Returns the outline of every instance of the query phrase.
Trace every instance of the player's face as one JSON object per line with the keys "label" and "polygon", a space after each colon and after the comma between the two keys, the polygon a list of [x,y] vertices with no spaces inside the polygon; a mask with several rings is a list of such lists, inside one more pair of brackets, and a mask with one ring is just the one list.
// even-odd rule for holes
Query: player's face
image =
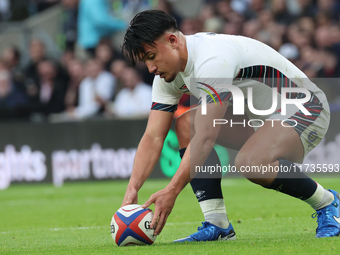
{"label": "player's face", "polygon": [[181,60],[179,56],[177,39],[175,35],[166,34],[159,39],[155,41],[155,47],[148,45],[143,45],[146,53],[142,59],[147,66],[150,73],[154,73],[156,75],[160,75],[160,78],[164,78],[165,82],[171,82],[175,79],[177,75],[180,70],[181,64]]}

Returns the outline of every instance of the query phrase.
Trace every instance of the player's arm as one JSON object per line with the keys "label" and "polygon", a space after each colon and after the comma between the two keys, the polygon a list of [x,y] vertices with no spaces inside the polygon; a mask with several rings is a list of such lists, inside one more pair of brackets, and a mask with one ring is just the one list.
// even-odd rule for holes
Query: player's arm
{"label": "player's arm", "polygon": [[179,167],[176,173],[166,188],[152,195],[149,200],[145,202],[143,206],[144,208],[149,206],[153,203],[155,203],[155,213],[150,226],[152,228],[156,227],[154,233],[156,236],[161,232],[166,222],[168,216],[171,212],[178,195],[181,191],[192,179],[195,173],[195,166],[202,166],[213,148],[220,129],[220,125],[213,126],[214,119],[222,119],[227,109],[227,104],[218,105],[212,104],[207,104],[207,115],[201,115],[201,106],[198,107],[195,117],[195,134],[186,150],[186,151]]}
{"label": "player's arm", "polygon": [[132,173],[122,205],[123,206],[128,204],[137,203],[137,193],[151,173],[160,156],[164,141],[167,135],[172,123],[174,113],[173,111],[151,110],[149,117],[147,126],[144,134],[138,146],[134,162]]}

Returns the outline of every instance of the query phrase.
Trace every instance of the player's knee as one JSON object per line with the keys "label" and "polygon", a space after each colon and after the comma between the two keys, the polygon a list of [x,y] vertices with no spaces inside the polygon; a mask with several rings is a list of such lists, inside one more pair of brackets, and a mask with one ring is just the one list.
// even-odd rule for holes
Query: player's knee
{"label": "player's knee", "polygon": [[261,169],[259,168],[265,164],[265,160],[261,157],[254,155],[252,155],[248,153],[241,152],[239,153],[238,153],[235,159],[235,165],[239,172],[246,178],[255,183],[262,185],[262,181],[261,180],[259,181],[257,177],[261,174]]}
{"label": "player's knee", "polygon": [[236,168],[240,170],[244,168],[248,168],[252,166],[256,166],[256,165],[260,164],[260,160],[255,157],[251,156],[250,154],[242,152],[239,152],[236,156],[235,160],[235,164]]}

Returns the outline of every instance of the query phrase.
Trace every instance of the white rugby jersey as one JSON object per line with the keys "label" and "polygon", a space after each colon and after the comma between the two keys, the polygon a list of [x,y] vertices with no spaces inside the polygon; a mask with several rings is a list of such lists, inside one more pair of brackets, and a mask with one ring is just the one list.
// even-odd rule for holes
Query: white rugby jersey
{"label": "white rugby jersey", "polygon": [[[270,109],[272,92],[271,88],[276,87],[278,95],[283,87],[297,87],[306,88],[312,92],[314,103],[321,103],[326,101],[326,97],[322,91],[308,79],[306,75],[293,64],[272,48],[263,43],[253,39],[241,36],[209,33],[198,33],[194,35],[185,36],[187,45],[188,55],[188,59],[184,72],[179,72],[174,81],[168,83],[158,76],[155,76],[152,88],[152,110],[175,111],[178,103],[184,93],[193,95],[199,99],[205,93],[202,89],[210,90],[201,83],[207,84],[213,88],[219,93],[225,92],[222,100],[232,99],[228,89],[216,88],[216,84],[231,84],[237,86],[242,90],[246,99],[247,96],[247,87],[254,87],[253,104],[256,109]],[[299,93],[293,93],[288,97],[296,98]],[[258,94],[255,89],[260,87]]]}

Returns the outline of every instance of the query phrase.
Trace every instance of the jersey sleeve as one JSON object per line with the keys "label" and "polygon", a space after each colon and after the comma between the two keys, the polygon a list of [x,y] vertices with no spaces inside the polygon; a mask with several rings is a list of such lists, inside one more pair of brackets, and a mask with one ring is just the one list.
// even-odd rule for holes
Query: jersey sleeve
{"label": "jersey sleeve", "polygon": [[172,81],[172,83],[167,83],[158,76],[155,76],[152,87],[152,103],[151,110],[157,110],[169,112],[176,112],[179,101],[183,94],[183,92],[175,90],[175,85]]}

